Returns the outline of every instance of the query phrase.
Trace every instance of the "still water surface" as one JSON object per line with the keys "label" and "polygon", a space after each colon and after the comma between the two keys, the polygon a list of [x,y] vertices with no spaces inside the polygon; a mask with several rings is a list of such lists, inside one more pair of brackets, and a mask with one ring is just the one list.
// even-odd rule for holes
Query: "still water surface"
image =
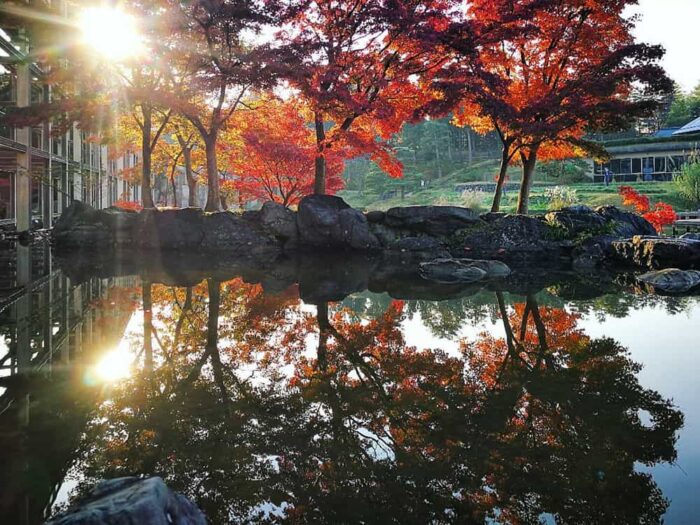
{"label": "still water surface", "polygon": [[169,486],[193,499],[214,523],[649,523],[696,524],[700,490],[700,301],[696,298],[656,298],[621,287],[606,291],[572,293],[566,282],[534,289],[475,289],[430,295],[428,288],[369,292],[360,288],[349,294],[328,293],[329,281],[310,294],[306,283],[270,287],[199,270],[186,278],[156,280],[142,273],[72,272],[53,264],[49,265],[11,297],[0,313],[0,446],[0,523],[39,523],[99,479],[138,474],[162,476]]}

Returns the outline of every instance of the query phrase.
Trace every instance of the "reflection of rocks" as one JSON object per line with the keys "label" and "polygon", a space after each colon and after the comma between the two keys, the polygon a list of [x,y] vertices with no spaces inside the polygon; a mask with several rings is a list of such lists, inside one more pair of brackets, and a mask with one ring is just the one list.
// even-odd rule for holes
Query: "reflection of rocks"
{"label": "reflection of rocks", "polygon": [[700,271],[692,270],[666,269],[661,271],[649,272],[638,277],[638,281],[650,286],[655,290],[670,293],[685,293],[700,285]]}
{"label": "reflection of rocks", "polygon": [[202,512],[185,497],[170,490],[160,477],[143,479],[132,477],[126,477],[103,481],[93,488],[85,498],[64,514],[49,522],[48,525],[130,525],[137,524],[162,525],[206,525],[206,519]]}

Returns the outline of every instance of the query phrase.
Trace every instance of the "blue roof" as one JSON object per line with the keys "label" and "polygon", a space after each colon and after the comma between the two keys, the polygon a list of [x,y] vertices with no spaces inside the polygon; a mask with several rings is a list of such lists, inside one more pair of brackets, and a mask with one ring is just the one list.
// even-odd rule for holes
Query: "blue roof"
{"label": "blue roof", "polygon": [[672,134],[675,135],[680,135],[694,133],[700,133],[700,117],[683,126],[677,131]]}
{"label": "blue roof", "polygon": [[670,128],[665,128],[661,129],[654,134],[654,137],[661,138],[671,137],[675,132],[681,129],[680,127],[674,127]]}

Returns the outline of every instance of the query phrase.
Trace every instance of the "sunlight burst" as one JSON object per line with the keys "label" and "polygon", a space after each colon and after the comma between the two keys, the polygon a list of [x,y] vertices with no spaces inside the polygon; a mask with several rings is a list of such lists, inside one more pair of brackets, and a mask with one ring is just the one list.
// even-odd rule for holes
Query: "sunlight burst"
{"label": "sunlight burst", "polygon": [[96,377],[103,382],[115,382],[127,378],[130,374],[130,368],[132,363],[133,357],[128,351],[119,348],[105,354],[99,362],[95,365],[94,370]]}
{"label": "sunlight burst", "polygon": [[143,43],[139,34],[135,18],[116,8],[96,7],[84,10],[80,17],[80,26],[83,37],[83,44],[107,58],[116,61],[122,60],[140,53]]}

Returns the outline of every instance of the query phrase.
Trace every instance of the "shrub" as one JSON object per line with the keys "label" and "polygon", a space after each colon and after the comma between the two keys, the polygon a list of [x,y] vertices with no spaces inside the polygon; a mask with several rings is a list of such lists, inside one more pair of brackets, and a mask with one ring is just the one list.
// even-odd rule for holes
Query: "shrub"
{"label": "shrub", "polygon": [[564,186],[557,186],[545,189],[544,194],[548,204],[548,209],[552,210],[556,210],[571,206],[578,202],[578,196],[575,188]]}
{"label": "shrub", "polygon": [[693,206],[700,207],[700,158],[685,165],[680,172],[674,179],[674,183],[678,192]]}
{"label": "shrub", "polygon": [[673,208],[669,205],[663,202],[657,202],[652,210],[648,196],[639,194],[634,188],[627,186],[621,186],[619,191],[623,199],[623,204],[627,206],[633,206],[636,212],[641,215],[653,225],[657,232],[661,232],[665,226],[673,224],[677,220],[677,216]]}
{"label": "shrub", "polygon": [[488,195],[485,192],[477,190],[471,190],[467,189],[462,192],[460,200],[463,207],[469,208],[476,211],[481,211],[484,207],[484,201]]}

